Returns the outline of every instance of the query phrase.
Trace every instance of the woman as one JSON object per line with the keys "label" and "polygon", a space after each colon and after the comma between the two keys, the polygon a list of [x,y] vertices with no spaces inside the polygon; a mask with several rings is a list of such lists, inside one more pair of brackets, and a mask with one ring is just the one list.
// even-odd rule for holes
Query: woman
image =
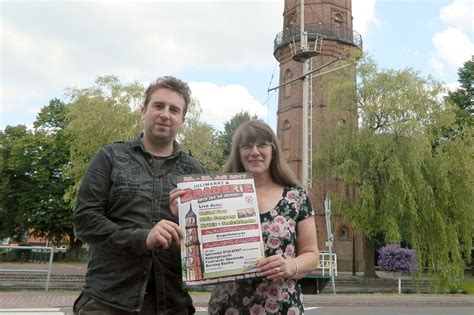
{"label": "woman", "polygon": [[263,278],[228,284],[216,285],[209,302],[209,314],[263,314],[267,313],[304,314],[303,300],[300,286],[295,280],[303,277],[314,270],[318,257],[316,230],[311,203],[305,191],[298,185],[298,181],[283,158],[279,142],[271,127],[258,120],[251,120],[239,126],[232,139],[232,149],[228,160],[223,169],[223,173],[252,172],[255,182],[266,257],[256,265]]}
{"label": "woman", "polygon": [[[280,146],[273,130],[266,124],[258,120],[250,120],[239,127],[233,137],[231,153],[223,169],[223,173],[252,172],[255,181],[266,257],[258,262],[257,267],[262,278],[227,284],[216,285],[209,302],[209,314],[264,314],[268,313],[287,314],[304,314],[304,309],[301,288],[296,281],[314,270],[318,257],[318,251],[314,215],[308,195],[298,184],[298,180],[283,158]],[[174,192],[173,197],[180,193]]]}

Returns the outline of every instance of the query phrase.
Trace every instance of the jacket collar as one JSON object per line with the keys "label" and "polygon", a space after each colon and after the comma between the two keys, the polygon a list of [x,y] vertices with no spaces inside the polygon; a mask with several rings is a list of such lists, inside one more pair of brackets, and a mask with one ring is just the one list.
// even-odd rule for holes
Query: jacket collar
{"label": "jacket collar", "polygon": [[[143,152],[150,153],[145,150],[145,149],[142,142],[143,133],[140,133],[132,142],[131,144],[133,149],[136,150],[140,150]],[[181,151],[181,149],[178,143],[177,143],[175,139],[173,142],[173,154],[168,158],[174,158],[180,155]]]}

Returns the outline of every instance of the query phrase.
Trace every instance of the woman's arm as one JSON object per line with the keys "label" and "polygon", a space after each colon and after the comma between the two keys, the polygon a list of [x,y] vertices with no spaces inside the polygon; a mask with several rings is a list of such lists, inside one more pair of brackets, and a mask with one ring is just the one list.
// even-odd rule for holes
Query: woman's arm
{"label": "woman's arm", "polygon": [[317,245],[317,240],[316,229],[313,215],[302,220],[297,223],[297,231],[296,258],[286,258],[281,255],[273,255],[263,259],[257,263],[258,270],[261,275],[269,279],[284,278],[288,278],[297,279],[302,278],[314,270],[319,257],[319,253]]}
{"label": "woman's arm", "polygon": [[319,253],[317,241],[316,227],[313,215],[298,222],[297,227],[297,237],[296,256],[293,260],[292,267],[293,268],[290,272],[292,278],[299,279],[312,272],[315,268],[319,257]]}

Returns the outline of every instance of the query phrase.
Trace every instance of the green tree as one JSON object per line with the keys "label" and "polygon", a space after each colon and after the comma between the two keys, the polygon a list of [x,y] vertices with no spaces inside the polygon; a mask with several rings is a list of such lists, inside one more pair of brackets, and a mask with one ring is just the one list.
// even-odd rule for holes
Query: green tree
{"label": "green tree", "polygon": [[14,241],[23,242],[29,227],[24,207],[33,204],[30,193],[35,191],[36,185],[32,179],[31,159],[32,153],[36,146],[32,145],[33,139],[33,134],[22,124],[17,126],[7,126],[4,131],[0,131],[0,143],[1,153],[0,168],[1,172],[0,181],[0,215],[2,219],[0,222],[0,238],[11,237]]}
{"label": "green tree", "polygon": [[27,130],[25,126],[7,127],[2,135],[2,186],[1,193],[3,221],[2,233],[22,242],[22,237],[30,234],[34,236],[48,239],[56,243],[63,243],[66,236],[74,241],[74,235],[72,227],[72,208],[64,199],[64,195],[70,184],[70,180],[64,173],[64,168],[69,162],[69,144],[63,132],[66,121],[65,117],[66,105],[58,99],[52,99],[49,104],[41,109],[34,124],[34,130]]}
{"label": "green tree", "polygon": [[49,194],[43,197],[40,208],[36,209],[31,218],[31,223],[34,227],[34,235],[44,237],[58,241],[63,240],[66,235],[69,242],[68,257],[76,257],[82,246],[82,241],[75,238],[72,223],[73,206],[66,197],[66,193],[74,183],[67,172],[70,165],[70,147],[71,137],[66,133],[65,129],[69,122],[67,115],[68,105],[55,98],[45,107],[41,109],[34,124],[36,134],[46,134],[50,140],[50,145],[45,145],[45,156],[44,161],[45,167],[50,167],[48,183],[51,185],[43,192]]}
{"label": "green tree", "polygon": [[458,123],[461,128],[465,125],[474,126],[474,88],[473,84],[474,80],[474,55],[469,61],[465,62],[463,66],[458,71],[458,72],[460,87],[455,91],[448,93],[447,99],[452,102],[457,106],[456,112]]}
{"label": "green tree", "polygon": [[101,146],[110,142],[127,140],[137,136],[142,129],[139,110],[143,98],[144,90],[143,86],[136,82],[124,85],[113,75],[98,77],[92,87],[81,89],[72,88],[67,91],[71,100],[67,114],[68,124],[66,130],[67,134],[70,138],[70,146],[71,154],[68,175],[72,178],[73,182],[67,196],[70,201],[74,203],[77,190],[91,159]]}
{"label": "green tree", "polygon": [[178,136],[178,140],[184,151],[197,158],[209,172],[219,172],[221,168],[219,162],[222,158],[222,149],[217,145],[218,139],[217,131],[210,125],[201,121],[200,117],[202,110],[198,101],[193,99],[189,107],[184,126]]}
{"label": "green tree", "polygon": [[255,115],[252,116],[249,112],[245,111],[241,111],[232,116],[230,120],[224,123],[224,131],[219,134],[218,141],[219,147],[223,150],[222,158],[219,162],[221,169],[228,158],[231,150],[232,142],[232,138],[237,128],[243,123],[252,119],[257,119],[257,116]]}
{"label": "green tree", "polygon": [[[440,131],[456,127],[454,109],[439,98],[443,86],[431,78],[425,79],[412,70],[379,70],[374,62],[368,58],[359,64],[357,71],[358,82],[338,81],[336,76],[327,78],[326,83],[331,86],[329,94],[329,106],[333,116],[340,123],[325,125],[314,161],[315,178],[319,181],[341,181],[355,188],[357,192],[355,199],[343,204],[344,216],[351,221],[355,228],[365,235],[365,252],[374,254],[374,241],[377,235],[383,235],[385,243],[399,243],[404,241],[417,250],[420,266],[428,267],[436,282],[438,288],[448,287],[460,279],[471,248],[474,222],[473,159],[472,132],[465,131],[465,137],[443,142],[433,147],[434,142],[439,141]],[[357,91],[357,102],[358,124],[350,122],[352,96],[350,91]],[[375,260],[365,258],[367,276],[375,275],[373,265]]]}

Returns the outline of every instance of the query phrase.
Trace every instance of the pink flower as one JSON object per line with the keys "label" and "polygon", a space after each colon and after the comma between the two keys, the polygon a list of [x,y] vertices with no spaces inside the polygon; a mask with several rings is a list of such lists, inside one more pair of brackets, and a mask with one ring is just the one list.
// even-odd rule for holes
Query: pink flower
{"label": "pink flower", "polygon": [[284,231],[284,227],[281,223],[275,222],[270,226],[270,234],[274,236],[282,236]]}
{"label": "pink flower", "polygon": [[216,286],[214,291],[212,295],[212,299],[218,302],[222,301],[224,294],[224,287],[221,285],[217,285],[219,286]]}
{"label": "pink flower", "polygon": [[268,298],[274,301],[277,301],[281,292],[281,290],[278,286],[274,285],[271,285],[268,291]]}
{"label": "pink flower", "polygon": [[222,303],[227,303],[229,299],[229,295],[228,294],[224,294],[221,300]]}
{"label": "pink flower", "polygon": [[286,218],[280,215],[279,215],[274,218],[274,222],[281,223],[279,224],[285,225],[286,221],[287,221]]}
{"label": "pink flower", "polygon": [[268,233],[270,230],[270,226],[271,226],[269,222],[265,222],[261,224],[262,228],[263,231]]}
{"label": "pink flower", "polygon": [[242,299],[242,303],[245,307],[246,306],[250,303],[250,299],[246,296]]}
{"label": "pink flower", "polygon": [[293,306],[289,308],[287,314],[288,315],[299,315],[300,313],[299,314],[299,309]]}
{"label": "pink flower", "polygon": [[280,307],[278,303],[274,301],[270,300],[266,300],[265,307],[265,308],[268,312],[275,313],[279,310]]}
{"label": "pink flower", "polygon": [[281,295],[280,301],[281,300],[285,301],[283,302],[288,302],[290,297],[288,293],[287,292],[283,292]]}
{"label": "pink flower", "polygon": [[287,282],[288,288],[288,292],[290,293],[294,293],[295,291],[295,282],[294,280],[290,280],[290,278]]}
{"label": "pink flower", "polygon": [[290,245],[287,246],[285,250],[285,257],[292,258],[294,257],[295,251],[294,246],[290,244]]}
{"label": "pink flower", "polygon": [[233,308],[230,308],[226,310],[225,315],[238,315],[239,313],[237,309]]}
{"label": "pink flower", "polygon": [[219,310],[219,304],[216,302],[210,302],[208,306],[209,310],[210,313],[213,314],[217,314],[217,313]]}
{"label": "pink flower", "polygon": [[296,224],[294,220],[290,219],[288,221],[288,226],[290,231],[293,232],[295,231]]}
{"label": "pink flower", "polygon": [[237,290],[237,286],[239,286],[235,283],[229,283],[225,285],[225,289],[230,295],[234,295],[235,294]]}
{"label": "pink flower", "polygon": [[267,293],[269,289],[268,285],[264,283],[261,283],[257,288],[256,290],[259,295],[265,296]]}
{"label": "pink flower", "polygon": [[292,190],[288,191],[285,197],[285,198],[288,202],[289,203],[295,203],[297,201],[298,193],[296,190]]}
{"label": "pink flower", "polygon": [[265,310],[262,305],[253,305],[250,309],[250,314],[253,315],[261,315],[265,314]]}
{"label": "pink flower", "polygon": [[267,241],[266,243],[267,243],[269,247],[275,249],[280,247],[281,243],[280,239],[276,237],[272,236],[270,236]]}
{"label": "pink flower", "polygon": [[270,214],[273,218],[274,217],[278,215],[278,213],[275,209],[271,209],[273,210],[270,210]]}
{"label": "pink flower", "polygon": [[273,279],[273,283],[281,288],[283,288],[284,287],[286,283],[285,284],[286,280],[283,278],[276,278],[278,279]]}
{"label": "pink flower", "polygon": [[283,237],[284,235],[285,239],[289,240],[291,238],[291,234],[289,230],[285,229]]}
{"label": "pink flower", "polygon": [[302,205],[301,199],[297,201],[294,205],[296,213],[299,213],[301,205]]}

